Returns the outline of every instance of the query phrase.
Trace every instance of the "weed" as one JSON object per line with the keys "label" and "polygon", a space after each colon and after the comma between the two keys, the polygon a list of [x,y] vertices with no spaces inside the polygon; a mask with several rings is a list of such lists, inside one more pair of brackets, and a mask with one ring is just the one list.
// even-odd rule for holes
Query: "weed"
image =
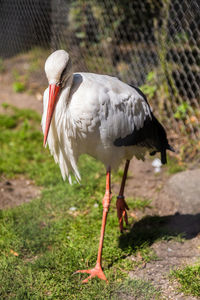
{"label": "weed", "polygon": [[19,81],[17,81],[13,83],[13,90],[18,93],[24,92],[26,88],[24,83]]}
{"label": "weed", "polygon": [[187,116],[189,112],[193,111],[191,106],[186,102],[182,102],[182,104],[180,104],[177,108],[176,112],[174,113],[174,117],[179,120],[184,120]]}
{"label": "weed", "polygon": [[155,95],[158,89],[156,79],[156,73],[154,72],[149,72],[146,79],[146,84],[142,85],[140,88],[145,95],[150,99],[152,99]]}
{"label": "weed", "polygon": [[12,74],[14,78],[14,82],[12,86],[14,91],[18,93],[24,92],[26,88],[25,81],[26,78],[22,77],[19,73],[18,70],[14,69],[12,73]]}

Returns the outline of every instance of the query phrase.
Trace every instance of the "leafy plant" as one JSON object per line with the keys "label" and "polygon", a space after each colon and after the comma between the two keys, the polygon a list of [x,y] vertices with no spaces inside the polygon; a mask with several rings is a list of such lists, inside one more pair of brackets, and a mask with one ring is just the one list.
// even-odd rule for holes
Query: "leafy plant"
{"label": "leafy plant", "polygon": [[18,70],[16,70],[14,69],[12,73],[13,76],[15,80],[12,86],[14,91],[18,93],[24,92],[26,88],[26,86],[24,82],[24,78],[19,74]]}
{"label": "leafy plant", "polygon": [[177,119],[182,120],[186,118],[189,111],[190,113],[192,110],[191,106],[186,102],[182,102],[182,104],[180,104],[177,108],[176,112],[174,113],[174,117]]}
{"label": "leafy plant", "polygon": [[23,82],[17,81],[13,83],[13,90],[18,93],[24,92],[26,88],[25,84]]}
{"label": "leafy plant", "polygon": [[146,83],[144,85],[140,86],[140,88],[145,95],[149,98],[152,99],[156,94],[156,92],[158,89],[156,82],[156,73],[154,71],[150,71],[152,72],[149,72],[146,79]]}

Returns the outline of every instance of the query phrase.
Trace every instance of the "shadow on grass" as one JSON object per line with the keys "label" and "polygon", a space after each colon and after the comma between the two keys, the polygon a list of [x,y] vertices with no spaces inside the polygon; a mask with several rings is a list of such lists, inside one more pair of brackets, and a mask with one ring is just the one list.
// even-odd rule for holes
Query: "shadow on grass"
{"label": "shadow on grass", "polygon": [[176,213],[177,214],[166,216],[147,216],[142,219],[134,224],[129,232],[124,234],[120,236],[119,241],[119,247],[122,249],[130,248],[131,247],[133,251],[138,249],[144,245],[150,246],[156,241],[161,239],[164,240],[169,240],[176,237],[181,237],[185,239],[191,239],[198,235],[200,231],[200,213],[195,215],[187,214],[183,215]]}

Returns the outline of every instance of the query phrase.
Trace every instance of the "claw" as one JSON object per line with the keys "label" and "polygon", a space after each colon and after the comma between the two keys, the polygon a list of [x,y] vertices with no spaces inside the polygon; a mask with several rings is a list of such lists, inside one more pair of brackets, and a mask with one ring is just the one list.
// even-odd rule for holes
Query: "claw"
{"label": "claw", "polygon": [[117,212],[119,223],[119,225],[121,233],[122,233],[124,229],[123,226],[123,219],[125,222],[127,226],[128,224],[128,218],[127,211],[125,210],[129,210],[129,208],[127,204],[124,199],[124,196],[118,196],[117,199],[116,204],[117,208]]}
{"label": "claw", "polygon": [[97,263],[95,267],[95,268],[87,270],[78,270],[73,274],[81,273],[85,273],[90,274],[90,276],[83,280],[82,283],[87,283],[89,279],[94,278],[92,277],[97,277],[101,279],[106,281],[108,284],[108,281],[103,272],[100,264]]}

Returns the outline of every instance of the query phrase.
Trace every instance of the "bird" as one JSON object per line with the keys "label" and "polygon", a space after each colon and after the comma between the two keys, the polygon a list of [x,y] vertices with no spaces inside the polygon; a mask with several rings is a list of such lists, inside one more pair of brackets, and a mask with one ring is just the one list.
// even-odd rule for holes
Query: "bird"
{"label": "bird", "polygon": [[128,219],[127,210],[129,209],[124,196],[124,192],[130,160],[134,157],[144,161],[146,152],[153,156],[159,151],[161,155],[161,161],[164,165],[167,161],[166,150],[174,151],[173,147],[169,144],[166,132],[164,128],[154,115],[147,99],[140,89],[132,85],[127,84],[115,77],[85,72],[73,73],[71,58],[67,52],[61,49],[50,54],[45,63],[45,71],[49,86],[44,92],[43,101],[42,129],[44,134],[43,146],[48,146],[55,161],[59,165],[63,179],[68,178],[70,184],[72,184],[72,179],[71,174],[73,174],[78,182],[82,179],[78,167],[78,159],[81,154],[87,154],[102,162],[105,166],[106,170],[106,180],[105,194],[103,198],[103,211],[100,238],[96,265],[93,269],[79,270],[74,273],[86,273],[90,275],[81,282],[87,283],[89,279],[96,277],[108,281],[102,269],[102,250],[107,217],[112,195],[111,192],[111,170],[117,170],[121,163],[125,161],[124,171],[119,193],[116,203],[120,231],[123,232],[124,227],[123,223],[128,224]]}

